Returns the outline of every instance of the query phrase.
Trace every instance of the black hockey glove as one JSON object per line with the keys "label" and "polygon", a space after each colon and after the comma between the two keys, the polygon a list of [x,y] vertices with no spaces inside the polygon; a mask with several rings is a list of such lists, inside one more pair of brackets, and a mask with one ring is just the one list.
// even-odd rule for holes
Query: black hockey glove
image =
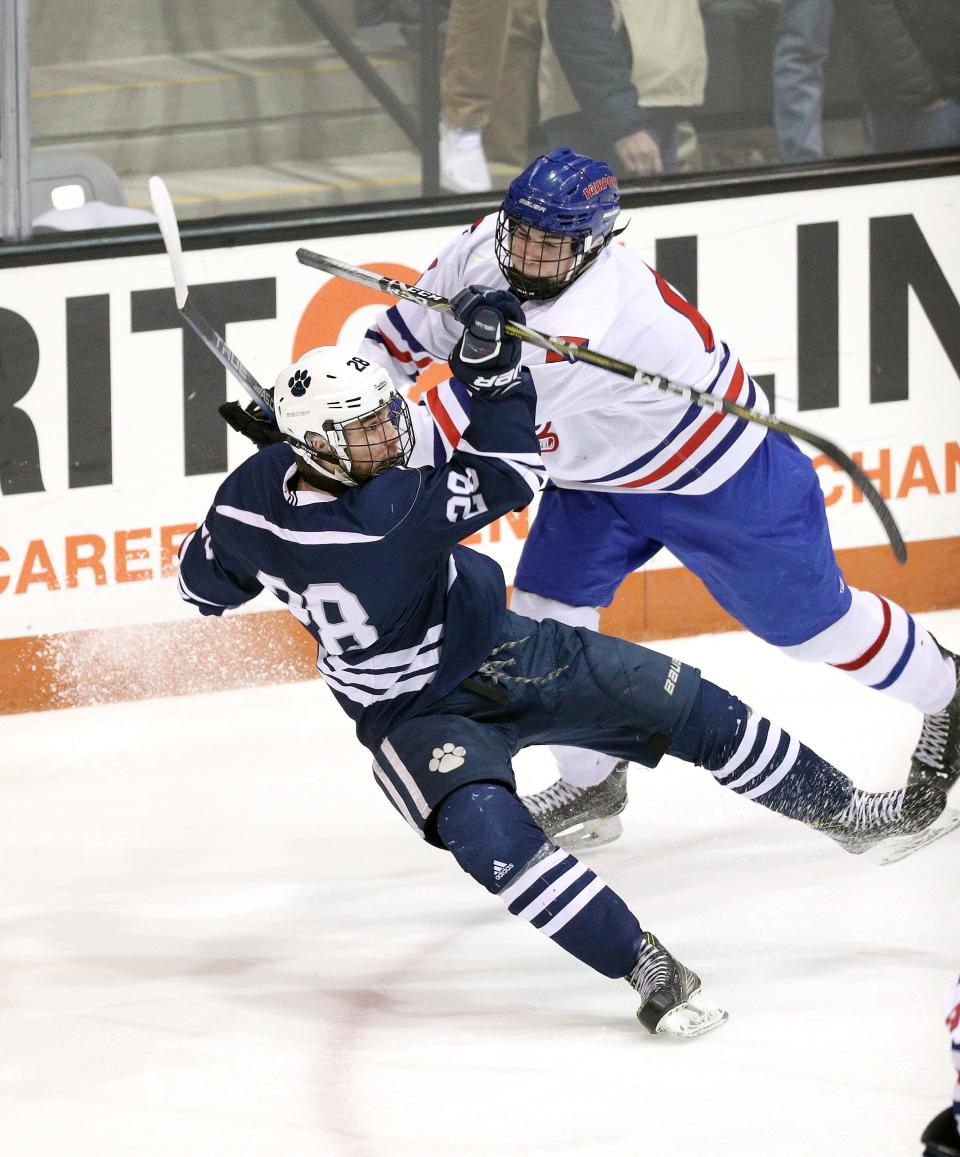
{"label": "black hockey glove", "polygon": [[218,411],[224,419],[233,429],[247,437],[257,445],[258,449],[285,440],[285,435],[281,432],[274,419],[269,417],[256,402],[251,402],[244,410],[236,400],[218,406]]}
{"label": "black hockey glove", "polygon": [[479,286],[471,286],[457,293],[451,301],[453,314],[465,327],[464,333],[449,357],[448,364],[454,376],[471,390],[502,394],[517,384],[521,378],[519,364],[521,353],[521,340],[504,335],[507,320],[523,324],[525,320],[520,303],[511,292]]}

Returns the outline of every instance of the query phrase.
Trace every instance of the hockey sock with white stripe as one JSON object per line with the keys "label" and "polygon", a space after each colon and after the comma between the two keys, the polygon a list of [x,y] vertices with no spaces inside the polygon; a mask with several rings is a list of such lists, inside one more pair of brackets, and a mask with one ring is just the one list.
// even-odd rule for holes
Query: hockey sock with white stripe
{"label": "hockey sock with white stripe", "polygon": [[851,605],[840,619],[806,642],[781,648],[788,656],[802,660],[828,663],[864,685],[911,704],[927,715],[943,711],[956,691],[956,672],[951,661],[944,659],[931,635],[904,609],[885,597],[851,588]]}
{"label": "hockey sock with white stripe", "polygon": [[502,899],[511,913],[524,919],[575,957],[606,976],[617,979],[626,976],[636,963],[643,931],[623,901],[589,867],[550,842],[515,795],[500,784],[475,783],[458,788],[438,807],[437,834],[465,872]]}
{"label": "hockey sock with white stripe", "polygon": [[706,680],[702,680],[686,723],[674,737],[669,751],[673,755],[708,769],[721,785],[776,812],[802,822],[837,814],[849,804],[853,789],[852,781],[816,753],[729,693]]}

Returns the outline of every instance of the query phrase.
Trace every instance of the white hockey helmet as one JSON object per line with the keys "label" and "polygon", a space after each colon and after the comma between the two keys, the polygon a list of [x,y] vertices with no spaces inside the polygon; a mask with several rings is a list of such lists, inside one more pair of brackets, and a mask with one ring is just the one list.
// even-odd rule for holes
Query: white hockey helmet
{"label": "white hockey helmet", "polygon": [[406,464],[412,451],[414,439],[408,407],[384,368],[336,346],[313,348],[279,374],[274,387],[274,407],[277,424],[298,456],[310,470],[347,486],[359,485],[391,466]]}

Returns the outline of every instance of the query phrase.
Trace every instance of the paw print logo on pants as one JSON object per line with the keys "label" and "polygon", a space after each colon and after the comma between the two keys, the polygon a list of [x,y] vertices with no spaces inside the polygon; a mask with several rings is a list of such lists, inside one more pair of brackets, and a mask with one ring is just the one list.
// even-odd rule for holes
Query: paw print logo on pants
{"label": "paw print logo on pants", "polygon": [[432,757],[429,763],[429,770],[444,773],[457,769],[463,765],[466,752],[464,747],[445,742],[442,748],[433,748]]}

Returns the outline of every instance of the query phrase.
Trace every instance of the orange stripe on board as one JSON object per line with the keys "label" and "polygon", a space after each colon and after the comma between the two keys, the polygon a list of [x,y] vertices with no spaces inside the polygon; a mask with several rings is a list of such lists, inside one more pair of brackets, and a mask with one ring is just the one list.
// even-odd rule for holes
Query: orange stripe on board
{"label": "orange stripe on board", "polygon": [[[0,713],[13,713],[242,687],[316,678],[314,640],[287,612],[279,611],[171,623],[0,640]],[[686,570],[674,568],[635,573],[628,578],[600,619],[603,630],[638,642],[736,629],[739,624],[719,608],[696,577]],[[856,548],[837,552],[849,584],[882,593],[912,612],[960,608],[960,536],[909,544],[909,565],[900,568],[887,547]]]}

